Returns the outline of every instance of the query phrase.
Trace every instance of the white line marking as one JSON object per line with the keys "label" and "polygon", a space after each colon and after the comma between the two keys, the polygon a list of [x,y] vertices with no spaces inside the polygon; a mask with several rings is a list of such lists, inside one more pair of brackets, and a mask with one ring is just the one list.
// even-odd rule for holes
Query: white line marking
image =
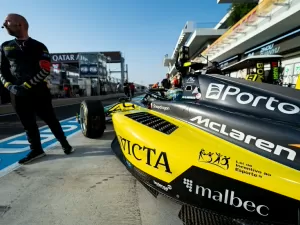
{"label": "white line marking", "polygon": [[8,116],[12,115],[16,115],[16,113],[9,113],[7,114],[0,114],[0,117]]}
{"label": "white line marking", "polygon": [[[21,167],[22,165],[17,162],[5,168],[0,171],[0,178]],[[63,122],[69,120],[69,123],[77,123],[76,118],[76,116],[74,116],[60,121],[58,122]],[[57,141],[52,144],[44,148],[45,153],[46,152],[50,150],[52,148],[58,145],[60,143]],[[0,140],[0,143],[17,137],[21,136],[25,134],[25,132],[17,135],[16,135]],[[69,139],[71,138],[80,132],[81,132],[81,129],[79,129],[79,130],[75,132],[68,136],[67,135],[67,139]],[[14,153],[13,151],[14,149],[9,149],[9,152],[7,153]],[[115,130],[106,130],[103,132],[112,132]],[[41,127],[38,129],[42,129],[48,126],[46,125]],[[20,151],[20,149],[15,149],[15,151],[17,151],[16,153]],[[102,147],[105,148],[110,148],[110,146],[106,147]],[[70,119],[74,118],[76,120],[70,120]],[[26,147],[27,150],[29,150],[29,147]],[[102,148],[101,146],[100,148]]]}
{"label": "white line marking", "polygon": [[[0,142],[1,143],[11,139],[13,139],[17,137],[21,136],[25,134],[25,132],[12,136],[8,137],[4,139],[1,139]],[[71,117],[60,121],[58,122],[63,122],[73,118],[75,119],[77,117],[75,116],[73,117]],[[40,130],[44,128],[49,126],[47,125],[43,125],[45,126],[39,127],[39,131]]]}
{"label": "white line marking", "polygon": [[[23,165],[21,165],[17,162],[5,168],[0,171],[0,178],[19,168],[22,166]],[[51,148],[59,144],[59,142],[57,141],[52,144],[44,148],[45,153],[46,152]],[[80,130],[77,131],[68,136],[67,135],[67,139],[71,138],[72,137],[82,131]],[[60,121],[61,122],[65,121],[69,119],[73,118],[75,117],[73,117]],[[21,135],[16,135],[17,137]],[[18,150],[20,150],[19,148]],[[10,150],[11,152],[11,149]]]}
{"label": "white line marking", "polygon": [[28,145],[29,144],[28,140],[17,140],[7,143],[10,144],[15,144],[24,145]]}
{"label": "white line marking", "polygon": [[0,178],[19,168],[22,166],[17,162],[13,164],[12,164],[9,166],[0,171]]}
{"label": "white line marking", "polygon": [[8,151],[7,148],[0,148],[0,154],[12,154],[24,152],[30,150],[30,149],[29,145],[28,147],[20,148],[10,148]]}

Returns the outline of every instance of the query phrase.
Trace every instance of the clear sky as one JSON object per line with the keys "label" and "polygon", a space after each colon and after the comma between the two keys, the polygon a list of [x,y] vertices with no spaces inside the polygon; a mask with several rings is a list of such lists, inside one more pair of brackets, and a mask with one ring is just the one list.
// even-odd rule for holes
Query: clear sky
{"label": "clear sky", "polygon": [[[32,38],[36,39],[46,44],[50,52],[76,52],[99,51],[121,51],[125,57],[125,61],[128,65],[129,77],[129,81],[146,84],[162,81],[168,68],[163,67],[163,59],[165,54],[172,55],[174,49],[181,31],[187,21],[193,21],[203,23],[203,27],[214,27],[222,18],[226,13],[230,5],[228,4],[217,4],[217,0],[190,0],[186,1],[172,0],[154,0],[150,1],[136,0],[90,0],[80,1],[54,0],[48,1],[26,0],[1,0],[0,14],[2,21],[8,13],[18,13],[26,17],[30,25],[29,34]],[[0,43],[13,38],[7,34],[5,30],[0,30]],[[118,64],[111,65],[111,70],[119,70]]]}

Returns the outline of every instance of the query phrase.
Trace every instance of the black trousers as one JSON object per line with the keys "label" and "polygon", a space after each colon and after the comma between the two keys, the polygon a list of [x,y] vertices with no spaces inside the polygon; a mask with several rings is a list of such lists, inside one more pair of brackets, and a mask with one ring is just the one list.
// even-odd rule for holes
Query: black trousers
{"label": "black trousers", "polygon": [[10,92],[3,86],[1,82],[0,83],[0,97],[1,101],[0,104],[5,104],[10,103]]}
{"label": "black trousers", "polygon": [[36,116],[42,119],[49,127],[53,134],[60,143],[66,142],[66,138],[61,126],[54,112],[52,104],[52,98],[50,92],[47,88],[43,87],[35,90],[30,93],[26,96],[16,96],[11,93],[11,103],[14,109],[22,124],[27,135],[27,139],[30,144],[31,151],[41,151],[42,149],[40,134],[36,121]]}
{"label": "black trousers", "polygon": [[129,88],[125,87],[124,90],[124,94],[128,97],[130,97],[130,92]]}

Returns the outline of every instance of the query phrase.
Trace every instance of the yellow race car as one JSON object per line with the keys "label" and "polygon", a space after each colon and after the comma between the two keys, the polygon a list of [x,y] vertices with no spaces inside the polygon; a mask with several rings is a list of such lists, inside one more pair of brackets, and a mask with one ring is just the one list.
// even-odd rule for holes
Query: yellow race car
{"label": "yellow race car", "polygon": [[162,100],[153,100],[145,104],[129,103],[134,105],[133,109],[116,112],[112,114],[112,120],[116,136],[111,145],[113,151],[128,170],[155,196],[162,194],[182,204],[182,208],[179,215],[184,224],[199,224],[212,225],[235,224],[277,224],[300,225],[300,96],[298,90],[263,83],[259,83],[217,75],[187,72],[183,78],[183,92],[181,100],[166,101]]}

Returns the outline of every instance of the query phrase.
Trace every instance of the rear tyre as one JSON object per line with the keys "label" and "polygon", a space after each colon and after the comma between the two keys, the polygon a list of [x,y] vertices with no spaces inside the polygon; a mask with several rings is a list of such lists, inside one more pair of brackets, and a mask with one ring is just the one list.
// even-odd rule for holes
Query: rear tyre
{"label": "rear tyre", "polygon": [[84,136],[90,138],[98,138],[102,136],[106,127],[104,108],[102,102],[99,100],[84,100],[80,105],[80,113],[79,118],[81,126],[81,130]]}

